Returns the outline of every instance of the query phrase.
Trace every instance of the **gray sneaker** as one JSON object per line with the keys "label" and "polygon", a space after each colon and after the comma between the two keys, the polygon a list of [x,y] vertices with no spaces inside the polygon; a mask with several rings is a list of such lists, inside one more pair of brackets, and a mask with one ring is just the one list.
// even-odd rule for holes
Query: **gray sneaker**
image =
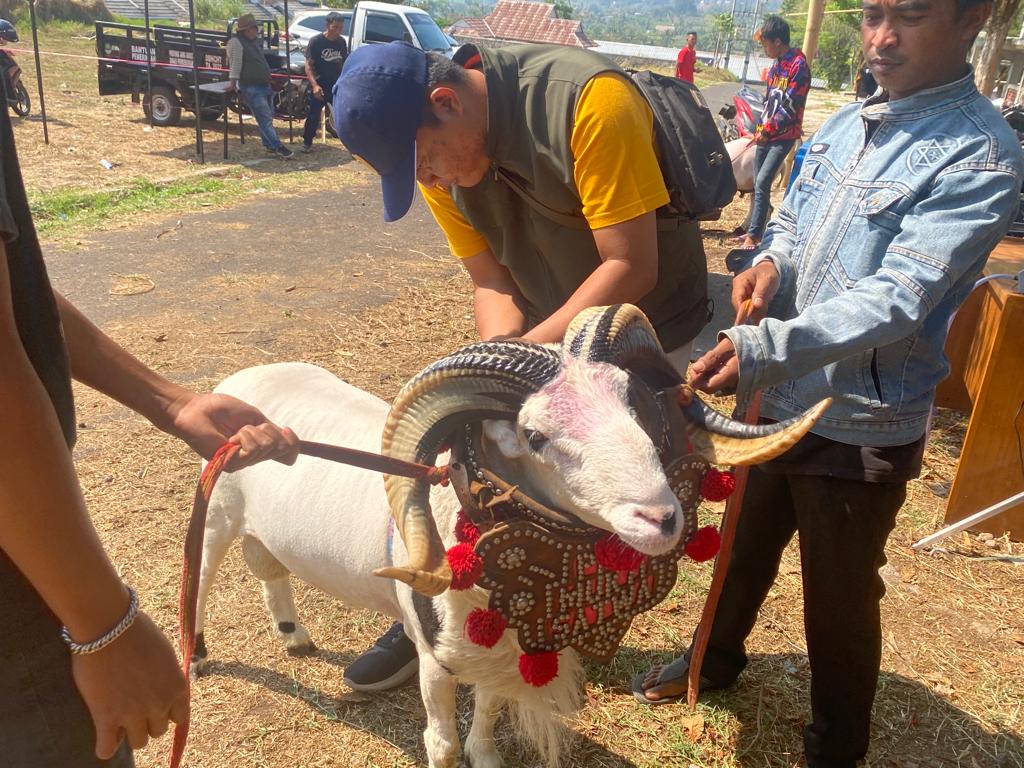
{"label": "gray sneaker", "polygon": [[276,149],[275,153],[284,159],[291,159],[294,153],[287,147],[282,145]]}
{"label": "gray sneaker", "polygon": [[305,154],[311,153],[313,150],[313,144],[304,144],[300,147],[300,151]]}
{"label": "gray sneaker", "polygon": [[395,623],[384,636],[378,639],[374,646],[350,664],[344,671],[344,682],[352,689],[362,691],[379,691],[393,689],[403,684],[416,674],[418,667],[418,658],[415,645],[405,634],[402,623]]}

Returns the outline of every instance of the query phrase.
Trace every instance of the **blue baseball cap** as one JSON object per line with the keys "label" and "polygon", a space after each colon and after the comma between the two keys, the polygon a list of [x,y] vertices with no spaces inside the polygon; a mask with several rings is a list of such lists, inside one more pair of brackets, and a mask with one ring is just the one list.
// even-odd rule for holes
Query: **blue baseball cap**
{"label": "blue baseball cap", "polygon": [[386,222],[395,221],[403,217],[411,206],[415,189],[416,162],[415,137],[421,122],[426,95],[427,58],[423,51],[405,42],[397,41],[385,44],[362,45],[348,57],[333,92],[333,115],[336,132],[349,151],[369,164],[380,175]]}

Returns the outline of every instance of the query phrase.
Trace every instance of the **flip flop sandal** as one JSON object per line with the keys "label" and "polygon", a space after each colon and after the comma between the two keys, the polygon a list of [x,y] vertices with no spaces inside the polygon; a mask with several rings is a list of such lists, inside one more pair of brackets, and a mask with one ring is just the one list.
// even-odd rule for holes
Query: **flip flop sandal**
{"label": "flip flop sandal", "polygon": [[[664,696],[656,700],[649,699],[645,694],[643,683],[650,670],[640,673],[633,678],[631,687],[634,697],[639,703],[652,706],[674,703],[686,699],[686,688],[679,694],[668,696]],[[683,655],[662,667],[657,679],[655,686],[677,681],[686,684],[688,673],[688,661]],[[707,681],[702,676],[701,681],[702,688]]]}

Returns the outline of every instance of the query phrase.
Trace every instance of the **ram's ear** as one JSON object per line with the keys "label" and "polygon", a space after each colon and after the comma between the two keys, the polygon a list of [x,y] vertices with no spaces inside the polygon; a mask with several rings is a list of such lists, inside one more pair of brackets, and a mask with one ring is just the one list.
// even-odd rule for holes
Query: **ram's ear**
{"label": "ram's ear", "polygon": [[483,431],[488,440],[495,444],[502,454],[509,459],[519,459],[525,454],[525,448],[516,428],[515,422],[507,420],[495,420],[489,419],[483,421]]}

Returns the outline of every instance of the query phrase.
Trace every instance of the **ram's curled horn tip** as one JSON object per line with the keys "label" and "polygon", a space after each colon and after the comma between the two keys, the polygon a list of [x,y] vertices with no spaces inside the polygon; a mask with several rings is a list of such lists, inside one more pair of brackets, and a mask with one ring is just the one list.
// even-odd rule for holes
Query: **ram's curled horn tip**
{"label": "ram's curled horn tip", "polygon": [[449,571],[446,575],[420,570],[405,566],[396,566],[380,568],[373,571],[375,576],[394,579],[403,582],[418,592],[428,597],[437,597],[449,589],[451,582],[451,575],[446,563],[443,570]]}
{"label": "ram's curled horn tip", "polygon": [[784,422],[768,427],[774,431],[754,437],[744,437],[725,435],[691,423],[688,428],[695,451],[711,463],[723,465],[747,466],[771,460],[788,450],[806,435],[831,403],[832,398],[825,398],[788,423]]}

